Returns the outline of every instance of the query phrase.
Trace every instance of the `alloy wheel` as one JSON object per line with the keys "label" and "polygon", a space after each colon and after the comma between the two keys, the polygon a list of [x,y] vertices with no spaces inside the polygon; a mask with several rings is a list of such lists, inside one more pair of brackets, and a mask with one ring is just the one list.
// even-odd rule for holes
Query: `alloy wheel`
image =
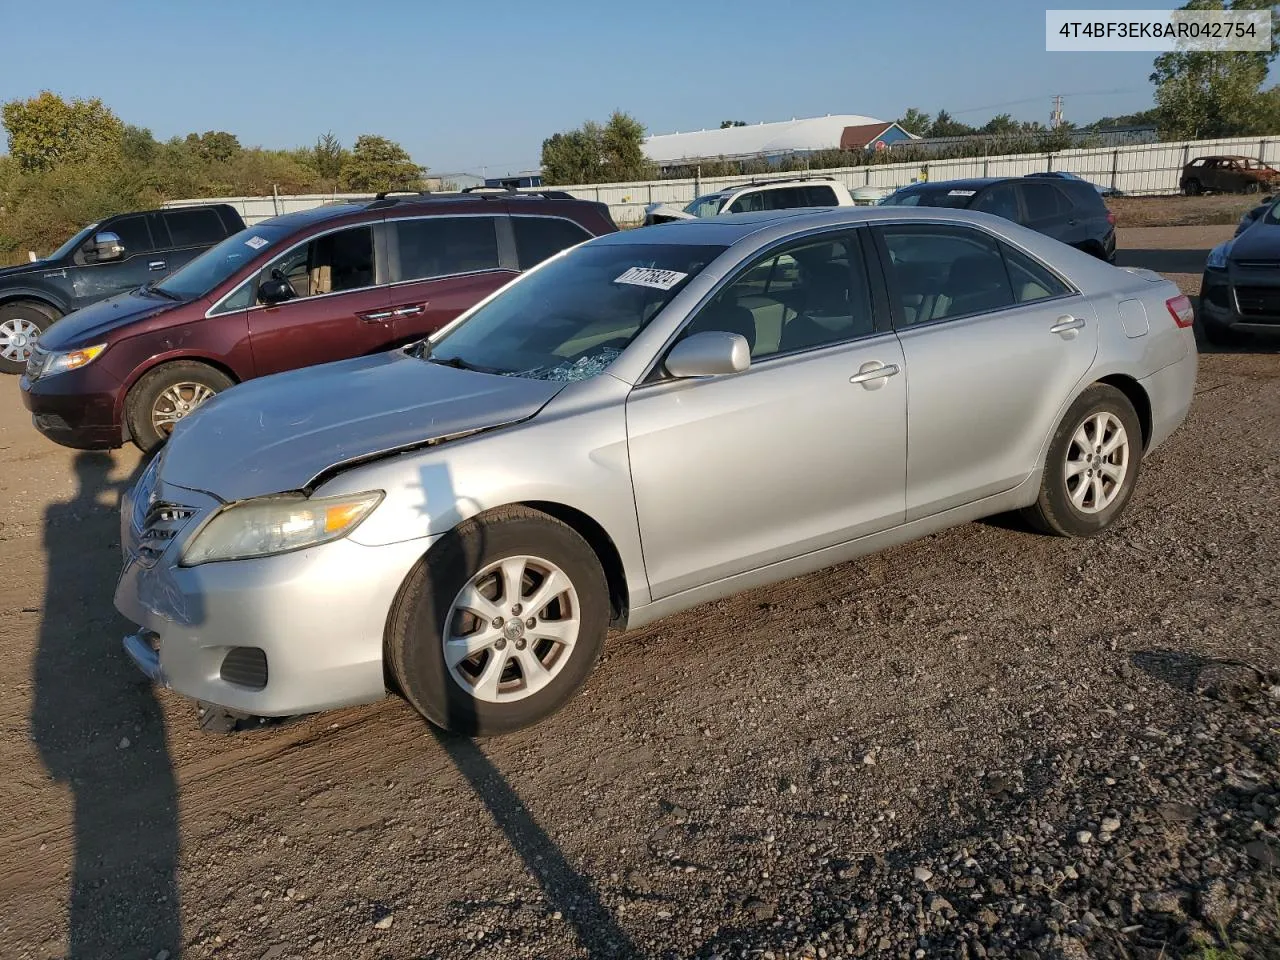
{"label": "alloy wheel", "polygon": [[160,393],[152,407],[152,423],[155,430],[163,436],[170,434],[177,422],[187,416],[194,409],[216,395],[216,391],[206,385],[189,381],[173,384]]}
{"label": "alloy wheel", "polygon": [[40,336],[40,329],[34,322],[21,318],[12,318],[0,324],[0,358],[14,362],[26,362],[30,356],[32,348]]}
{"label": "alloy wheel", "polygon": [[1064,466],[1067,495],[1073,507],[1082,513],[1095,514],[1105,509],[1114,502],[1122,489],[1130,466],[1130,445],[1126,430],[1118,417],[1106,410],[1088,416],[1076,429],[1069,444]]}
{"label": "alloy wheel", "polygon": [[511,556],[487,565],[461,588],[449,611],[442,637],[444,660],[453,679],[473,698],[490,703],[508,703],[529,697],[548,685],[568,664],[579,636],[581,613],[578,595],[570,578],[555,564],[534,556]]}

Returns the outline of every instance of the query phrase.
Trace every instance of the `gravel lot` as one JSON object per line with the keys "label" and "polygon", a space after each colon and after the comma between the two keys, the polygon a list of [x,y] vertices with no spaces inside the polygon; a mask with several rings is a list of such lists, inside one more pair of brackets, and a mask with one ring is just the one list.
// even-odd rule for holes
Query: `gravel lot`
{"label": "gravel lot", "polygon": [[[1262,348],[1205,355],[1190,422],[1145,464],[1132,505],[1117,528],[1095,541],[1048,540],[1004,522],[974,523],[901,548],[671,618],[611,644],[585,694],[545,725],[483,744],[438,736],[397,699],[222,739],[198,734],[192,705],[143,684],[118,650],[126,626],[109,603],[118,567],[116,497],[138,463],[133,452],[80,456],[47,443],[30,428],[11,379],[0,402],[0,807],[0,956],[7,958],[814,957],[1280,957],[1280,677],[1280,354]],[[1123,260],[1171,273],[1194,295],[1205,249],[1232,232],[1222,226],[1122,230]]]}

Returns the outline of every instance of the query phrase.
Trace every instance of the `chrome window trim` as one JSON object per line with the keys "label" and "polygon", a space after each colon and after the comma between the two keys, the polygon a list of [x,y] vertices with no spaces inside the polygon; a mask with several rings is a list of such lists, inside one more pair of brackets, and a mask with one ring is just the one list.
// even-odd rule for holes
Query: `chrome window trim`
{"label": "chrome window trim", "polygon": [[[238,308],[221,313],[218,312],[223,303],[237,293],[246,285],[254,281],[265,267],[275,260],[292,252],[299,247],[328,235],[350,229],[365,227],[373,231],[375,227],[384,221],[380,219],[359,223],[350,223],[333,227],[308,236],[273,254],[240,283],[221,297],[204,312],[204,319],[236,312],[266,309],[267,305],[254,303],[245,308]],[[373,289],[386,284],[374,284],[363,287],[310,296],[296,299],[310,301]],[[376,259],[377,240],[375,234],[374,243]],[[377,267],[375,259],[375,277]]]}

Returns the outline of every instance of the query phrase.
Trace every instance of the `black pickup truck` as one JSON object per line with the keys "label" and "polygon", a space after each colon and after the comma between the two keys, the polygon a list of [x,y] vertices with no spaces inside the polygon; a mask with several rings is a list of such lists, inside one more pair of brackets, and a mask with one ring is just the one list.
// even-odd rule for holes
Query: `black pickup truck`
{"label": "black pickup truck", "polygon": [[0,373],[17,374],[22,373],[33,344],[47,327],[63,315],[112,296],[161,279],[208,248],[246,227],[237,211],[229,204],[212,204],[119,214],[85,227],[46,258],[0,270]]}

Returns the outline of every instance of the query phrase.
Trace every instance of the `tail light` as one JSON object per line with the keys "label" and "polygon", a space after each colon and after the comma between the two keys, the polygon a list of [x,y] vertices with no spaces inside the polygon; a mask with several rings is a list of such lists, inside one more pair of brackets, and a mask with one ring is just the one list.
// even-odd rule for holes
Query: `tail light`
{"label": "tail light", "polygon": [[1194,312],[1191,302],[1187,296],[1180,295],[1166,301],[1166,307],[1177,325],[1181,328],[1193,326]]}
{"label": "tail light", "polygon": [[1108,209],[1106,216],[1108,223],[1112,226],[1114,226],[1116,222],[1116,218],[1114,213]]}

